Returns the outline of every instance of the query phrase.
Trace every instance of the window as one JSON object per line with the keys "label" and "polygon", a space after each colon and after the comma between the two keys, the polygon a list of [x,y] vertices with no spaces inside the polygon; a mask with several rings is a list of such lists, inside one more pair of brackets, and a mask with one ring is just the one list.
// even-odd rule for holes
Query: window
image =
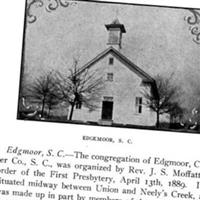
{"label": "window", "polygon": [[114,58],[110,57],[109,60],[109,65],[113,65],[114,61]]}
{"label": "window", "polygon": [[136,105],[135,103],[136,109],[136,113],[140,114],[141,112],[142,114],[142,97],[136,97]]}
{"label": "window", "polygon": [[76,109],[81,109],[82,105],[82,103],[83,102],[79,101],[78,102],[77,101],[75,105]]}
{"label": "window", "polygon": [[113,81],[113,73],[107,73],[107,81]]}

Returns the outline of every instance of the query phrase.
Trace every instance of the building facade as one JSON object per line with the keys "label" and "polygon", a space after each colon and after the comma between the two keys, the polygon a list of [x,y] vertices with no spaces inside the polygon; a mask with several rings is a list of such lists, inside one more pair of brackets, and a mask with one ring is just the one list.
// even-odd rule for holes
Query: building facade
{"label": "building facade", "polygon": [[108,32],[108,39],[107,48],[82,67],[83,71],[89,69],[94,71],[98,71],[103,77],[105,87],[101,93],[101,97],[98,103],[98,108],[92,111],[82,105],[76,106],[73,115],[73,120],[80,120],[86,122],[96,122],[100,124],[107,125],[116,124],[129,125],[133,125],[154,126],[156,123],[156,113],[146,106],[145,105],[145,99],[143,95],[144,91],[145,90],[154,95],[156,94],[156,84],[153,78],[137,66],[124,55],[121,52],[122,48],[122,37],[126,32],[124,25],[120,23],[118,19],[116,19],[110,24],[105,25]]}

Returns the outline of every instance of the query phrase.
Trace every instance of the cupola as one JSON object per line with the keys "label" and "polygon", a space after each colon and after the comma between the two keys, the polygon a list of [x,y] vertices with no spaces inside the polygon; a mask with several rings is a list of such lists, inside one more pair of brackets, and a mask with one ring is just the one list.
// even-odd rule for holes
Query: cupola
{"label": "cupola", "polygon": [[107,45],[110,45],[117,48],[118,50],[122,48],[122,34],[127,32],[126,31],[124,25],[119,22],[118,18],[117,18],[110,24],[105,25],[105,26],[109,33],[108,41]]}

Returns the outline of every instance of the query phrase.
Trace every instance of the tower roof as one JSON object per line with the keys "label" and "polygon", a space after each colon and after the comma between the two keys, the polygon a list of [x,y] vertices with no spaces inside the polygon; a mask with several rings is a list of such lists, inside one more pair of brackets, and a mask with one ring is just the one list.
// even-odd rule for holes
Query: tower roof
{"label": "tower roof", "polygon": [[120,23],[119,19],[117,18],[113,20],[114,21],[110,23],[112,24],[107,24],[105,25],[108,31],[110,28],[120,28],[120,29],[122,33],[126,33],[126,31],[124,25]]}
{"label": "tower roof", "polygon": [[115,18],[111,24],[120,24],[119,19],[117,17],[116,20]]}

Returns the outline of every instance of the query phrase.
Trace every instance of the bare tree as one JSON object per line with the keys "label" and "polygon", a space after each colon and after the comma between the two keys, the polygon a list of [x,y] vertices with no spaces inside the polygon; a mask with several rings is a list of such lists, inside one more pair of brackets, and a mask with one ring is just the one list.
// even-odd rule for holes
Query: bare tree
{"label": "bare tree", "polygon": [[156,123],[156,127],[159,128],[160,120],[160,115],[164,114],[165,113],[169,113],[169,114],[175,111],[175,109],[179,103],[178,98],[181,92],[180,87],[177,86],[172,83],[172,74],[169,78],[165,78],[159,75],[157,75],[154,79],[156,82],[157,87],[158,95],[153,95],[145,90],[143,92],[144,97],[146,100],[145,105],[151,109],[156,112],[157,118]]}
{"label": "bare tree", "polygon": [[170,117],[170,122],[171,124],[178,123],[182,122],[184,115],[186,111],[186,109],[180,106],[181,105],[177,102],[175,102],[172,104],[172,108],[170,112],[169,111]]}
{"label": "bare tree", "polygon": [[199,127],[200,123],[200,91],[199,84],[200,84],[198,80],[199,79],[193,79],[189,80],[190,83],[192,88],[192,92],[193,92],[190,98],[190,103],[188,107],[188,112],[186,117],[187,117],[186,119],[187,123],[191,125],[192,124],[197,124]]}
{"label": "bare tree", "polygon": [[98,103],[100,100],[102,90],[104,87],[104,83],[101,75],[96,71],[92,72],[90,69],[86,68],[87,69],[82,69],[78,67],[78,60],[74,59],[73,65],[71,69],[69,70],[69,74],[63,75],[59,72],[57,72],[57,82],[59,94],[62,100],[72,107],[71,108],[69,116],[69,120],[72,120],[74,109],[76,105],[79,106],[83,105],[91,111],[92,111],[98,108]]}
{"label": "bare tree", "polygon": [[48,95],[46,100],[46,104],[48,108],[47,118],[48,116],[48,119],[51,115],[51,110],[55,107],[60,103],[60,98],[55,87],[53,86],[52,90],[50,91]]}
{"label": "bare tree", "polygon": [[48,117],[53,106],[57,105],[59,102],[59,97],[55,86],[56,86],[54,77],[52,72],[49,72],[45,74],[40,76],[33,81],[32,84],[29,85],[28,90],[28,95],[29,100],[33,103],[35,103],[41,107],[41,117],[44,117],[45,106],[46,107],[48,108]]}

